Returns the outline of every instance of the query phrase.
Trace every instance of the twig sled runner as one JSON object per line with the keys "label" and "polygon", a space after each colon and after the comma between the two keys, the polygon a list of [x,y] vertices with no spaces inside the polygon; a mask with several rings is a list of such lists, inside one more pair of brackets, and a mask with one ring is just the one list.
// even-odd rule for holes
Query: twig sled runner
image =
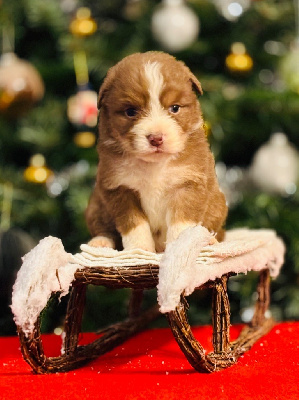
{"label": "twig sled runner", "polygon": [[[119,252],[109,249],[95,249],[85,245],[81,245],[82,253],[73,256],[65,252],[60,240],[52,237],[43,239],[38,246],[26,255],[14,287],[12,307],[19,335],[23,357],[30,365],[35,373],[44,373],[65,372],[79,367],[112,349],[146,326],[151,321],[159,315],[158,305],[140,314],[142,291],[158,286],[158,294],[160,309],[165,313],[174,337],[192,367],[199,372],[212,372],[222,370],[235,364],[240,356],[249,349],[262,336],[272,328],[274,321],[266,316],[270,301],[270,279],[277,276],[282,265],[285,250],[282,242],[273,231],[254,231],[243,229],[228,232],[225,242],[201,247],[192,270],[192,279],[184,281],[184,288],[171,282],[163,282],[163,273],[173,262],[163,255],[155,254],[142,251],[127,251]],[[101,285],[111,288],[132,288],[128,319],[102,330],[100,337],[88,345],[78,345],[86,292],[88,284]],[[236,341],[230,343],[230,306],[227,291],[227,283],[230,276],[254,270],[260,275],[257,290],[258,296],[252,321],[243,330]],[[40,314],[53,294],[59,292],[64,296],[69,290],[71,286],[71,291],[65,320],[63,352],[59,357],[47,357],[44,352],[40,330]],[[184,297],[194,291],[207,287],[212,288],[213,352],[208,354],[193,335],[187,316],[188,304]],[[179,236],[177,249],[181,253],[179,244],[186,244],[190,253],[190,243]],[[179,272],[184,276],[184,270],[180,266]],[[181,259],[176,255],[175,259],[182,263]],[[28,273],[31,278],[26,280]],[[177,277],[172,270],[172,276]],[[43,272],[47,267],[47,274]]]}

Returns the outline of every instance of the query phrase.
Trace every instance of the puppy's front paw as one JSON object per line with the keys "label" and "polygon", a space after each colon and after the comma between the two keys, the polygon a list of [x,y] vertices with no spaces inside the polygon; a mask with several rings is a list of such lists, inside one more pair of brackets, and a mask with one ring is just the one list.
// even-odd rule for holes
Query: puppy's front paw
{"label": "puppy's front paw", "polygon": [[155,252],[155,245],[149,225],[147,222],[145,222],[132,229],[127,233],[122,235],[123,246],[125,250],[136,249],[140,249],[151,252]]}
{"label": "puppy's front paw", "polygon": [[156,253],[155,246],[150,245],[152,244],[144,243],[136,242],[136,243],[126,247],[124,247],[125,250],[140,249],[145,251],[155,253],[155,251]]}
{"label": "puppy's front paw", "polygon": [[179,222],[169,226],[167,233],[167,241],[166,239],[167,244],[177,239],[181,232],[190,227],[192,227],[196,226],[196,223],[190,222]]}
{"label": "puppy's front paw", "polygon": [[113,240],[109,238],[102,236],[96,236],[88,242],[88,245],[94,247],[106,247],[110,248],[115,249],[115,244]]}
{"label": "puppy's front paw", "polygon": [[210,240],[209,245],[213,245],[219,243],[215,236],[212,236]]}

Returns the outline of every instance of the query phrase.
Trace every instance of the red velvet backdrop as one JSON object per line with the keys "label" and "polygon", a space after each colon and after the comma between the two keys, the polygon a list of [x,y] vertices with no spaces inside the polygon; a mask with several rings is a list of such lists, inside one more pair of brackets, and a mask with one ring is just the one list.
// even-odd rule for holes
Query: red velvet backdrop
{"label": "red velvet backdrop", "polygon": [[[257,342],[250,351],[243,356],[236,365],[226,370],[212,374],[199,374],[192,369],[178,347],[169,329],[147,330],[84,367],[70,372],[51,375],[32,375],[30,368],[22,359],[17,338],[0,338],[0,400],[20,399],[24,400],[31,399],[56,400],[73,399],[123,399],[156,399],[175,400],[206,399],[210,400],[257,399],[299,400],[299,323],[292,323],[277,324],[269,334]],[[46,354],[50,356],[58,355],[61,344],[60,337],[52,335],[43,337]],[[192,332],[209,352],[211,349],[211,327],[196,327]],[[232,339],[237,336],[241,327],[232,327],[231,332]],[[96,336],[92,334],[85,334],[82,341],[90,341]]]}

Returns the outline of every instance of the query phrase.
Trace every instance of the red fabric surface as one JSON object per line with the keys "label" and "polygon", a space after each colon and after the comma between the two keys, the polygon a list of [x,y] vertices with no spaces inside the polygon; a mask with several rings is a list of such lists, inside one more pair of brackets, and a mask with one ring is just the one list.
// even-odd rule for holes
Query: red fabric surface
{"label": "red fabric surface", "polygon": [[[84,367],[70,372],[50,375],[33,375],[29,366],[21,358],[18,338],[0,338],[0,400],[20,399],[25,400],[30,399],[57,400],[72,399],[131,399],[157,399],[178,400],[207,399],[211,400],[242,399],[278,399],[299,400],[299,322],[288,323],[277,324],[268,335],[259,340],[233,367],[213,374],[201,374],[194,371],[181,352],[172,335],[170,329],[157,329],[145,331]],[[60,337],[49,335],[43,337],[46,354],[50,356],[58,355],[61,344]],[[193,329],[194,334],[207,350],[211,351],[211,327],[198,327]],[[231,332],[232,340],[238,335],[240,327],[232,327]],[[96,335],[84,334],[84,342],[92,340]]]}

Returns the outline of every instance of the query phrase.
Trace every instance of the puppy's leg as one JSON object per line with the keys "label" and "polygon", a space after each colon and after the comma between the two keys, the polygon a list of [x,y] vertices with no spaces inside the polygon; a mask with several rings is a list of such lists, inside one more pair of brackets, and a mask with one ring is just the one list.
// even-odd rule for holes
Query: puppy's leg
{"label": "puppy's leg", "polygon": [[115,241],[110,238],[103,236],[96,236],[89,241],[88,244],[93,247],[106,247],[114,249],[115,247]]}
{"label": "puppy's leg", "polygon": [[216,232],[216,237],[218,241],[223,241],[225,236],[225,232],[223,228],[227,215],[227,207],[225,197],[223,193],[219,191],[218,186],[214,185],[209,192],[210,194],[208,202],[209,206],[206,211],[204,216],[205,226],[211,231]]}
{"label": "puppy's leg", "polygon": [[103,192],[107,208],[115,223],[117,231],[121,234],[124,249],[129,249],[138,248],[149,251],[155,252],[155,245],[154,241],[148,220],[142,209],[139,196],[136,192],[123,186],[121,186],[114,190],[107,190]]}
{"label": "puppy's leg", "polygon": [[107,209],[103,201],[99,188],[96,186],[92,194],[87,208],[85,214],[86,222],[90,232],[93,237],[88,243],[90,246],[97,247],[103,247],[116,248],[119,241],[118,234],[112,219],[110,217]]}
{"label": "puppy's leg", "polygon": [[122,234],[122,240],[124,249],[128,249],[139,248],[151,252],[155,252],[155,245],[150,228],[149,223],[145,220],[140,220],[138,224],[127,232]]}
{"label": "puppy's leg", "polygon": [[171,222],[171,218],[169,214],[167,220],[169,221],[167,222],[168,228],[167,233],[166,242],[169,243],[177,239],[180,233],[184,230],[190,227],[196,226],[197,225],[196,223],[191,221],[177,222]]}
{"label": "puppy's leg", "polygon": [[[220,192],[218,188],[207,188],[206,182],[201,182],[189,181],[174,190],[169,202],[170,206],[167,215],[167,243],[175,240],[184,229],[200,224],[201,224],[211,232],[217,234],[217,239],[221,240],[222,229],[227,213],[224,195]],[[217,242],[216,238],[212,236],[210,244]],[[216,192],[218,196],[214,196]],[[209,196],[210,192],[213,195]]]}
{"label": "puppy's leg", "polygon": [[202,219],[206,206],[207,205],[199,200],[204,198],[206,187],[204,183],[190,181],[177,187],[173,190],[169,199],[169,206],[166,217],[167,229],[167,235],[166,240],[167,244],[177,239],[177,238],[182,231],[190,227],[193,227],[203,222]]}

